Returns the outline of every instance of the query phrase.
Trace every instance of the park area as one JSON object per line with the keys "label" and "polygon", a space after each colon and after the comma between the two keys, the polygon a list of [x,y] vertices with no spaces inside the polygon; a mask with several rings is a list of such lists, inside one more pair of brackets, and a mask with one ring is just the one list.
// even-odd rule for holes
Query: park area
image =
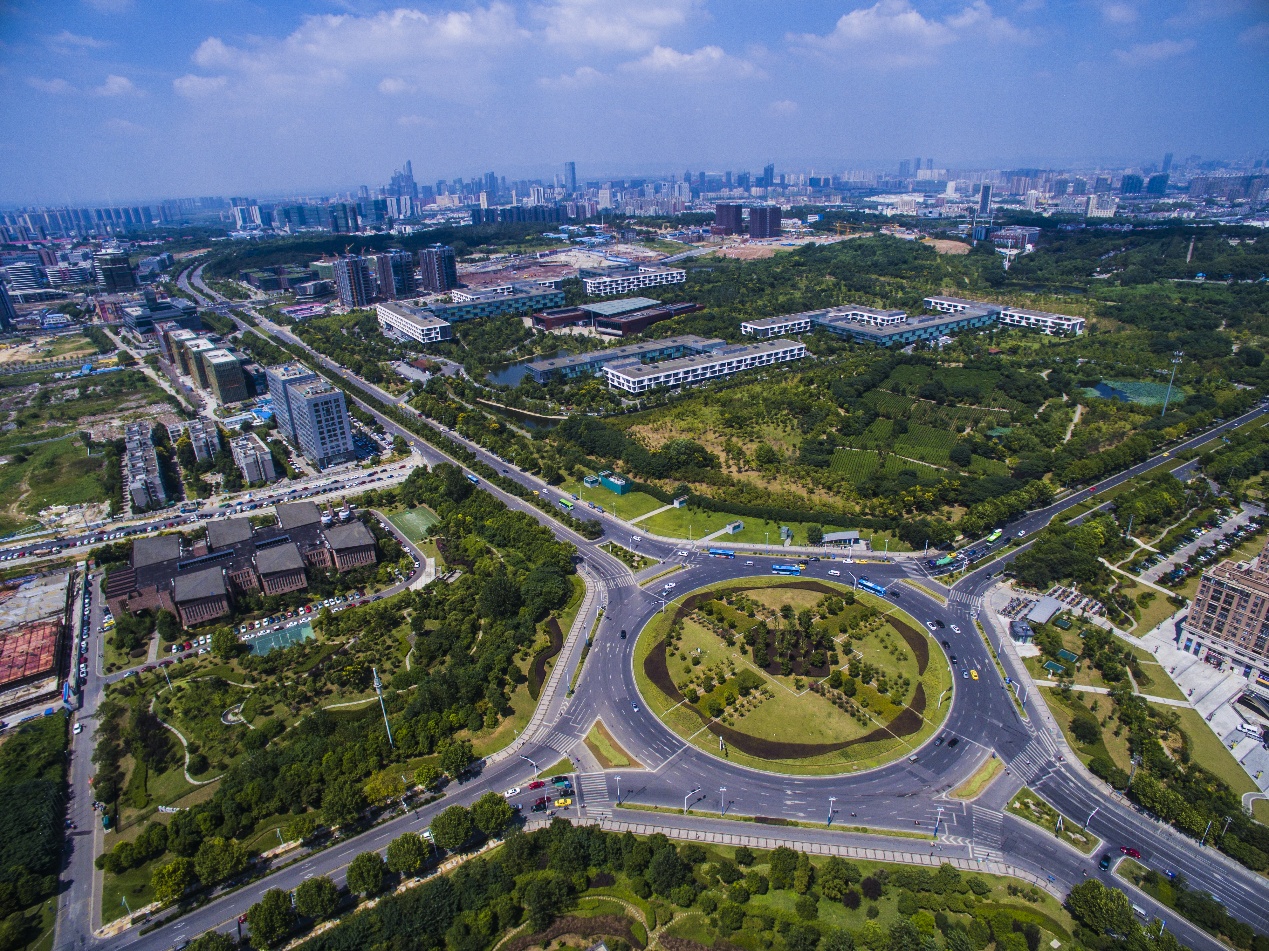
{"label": "park area", "polygon": [[417,546],[427,538],[431,527],[438,522],[437,516],[428,508],[421,506],[389,516],[389,520],[409,541]]}
{"label": "park area", "polygon": [[945,714],[952,678],[940,651],[932,650],[924,630],[888,603],[840,586],[806,580],[784,582],[751,579],[689,594],[672,604],[673,613],[659,616],[641,633],[635,656],[636,679],[647,703],[675,732],[710,752],[743,764],[801,774],[832,774],[867,768],[909,752],[931,735]]}

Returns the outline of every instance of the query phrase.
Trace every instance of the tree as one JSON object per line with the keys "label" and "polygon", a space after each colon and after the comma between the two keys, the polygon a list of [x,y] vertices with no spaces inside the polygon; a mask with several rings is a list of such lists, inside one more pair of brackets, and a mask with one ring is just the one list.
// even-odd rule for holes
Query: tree
{"label": "tree", "polygon": [[834,856],[827,859],[819,869],[818,880],[821,893],[828,899],[840,901],[854,883],[863,877],[857,866],[838,857]]}
{"label": "tree", "polygon": [[511,821],[514,815],[514,811],[508,802],[498,793],[490,791],[477,800],[471,807],[471,818],[477,829],[488,838],[496,838]]}
{"label": "tree", "polygon": [[237,944],[228,936],[215,931],[210,931],[192,940],[188,945],[186,951],[235,951]]}
{"label": "tree", "polygon": [[393,449],[394,453],[402,455],[409,453],[409,447],[405,438],[398,434],[393,438]]}
{"label": "tree", "polygon": [[660,895],[669,895],[674,888],[684,883],[690,878],[691,870],[682,860],[673,846],[666,846],[655,853],[649,863],[645,875],[653,890]]}
{"label": "tree", "polygon": [[190,858],[179,857],[169,862],[156,866],[152,872],[151,882],[155,898],[160,903],[167,904],[179,900],[185,892],[196,880],[194,864]]}
{"label": "tree", "polygon": [[366,782],[363,787],[364,794],[370,802],[382,805],[394,800],[399,800],[405,795],[405,781],[399,770],[389,768],[372,775]]}
{"label": "tree", "polygon": [[349,890],[355,894],[366,896],[375,895],[382,889],[385,869],[383,858],[376,852],[364,852],[357,855],[349,865],[347,873],[347,883]]}
{"label": "tree", "polygon": [[548,873],[540,877],[535,878],[525,886],[523,894],[523,904],[528,915],[531,928],[535,931],[544,930],[551,922],[557,913],[565,907],[571,897],[568,885],[562,877],[553,873]]}
{"label": "tree", "polygon": [[156,616],[156,629],[163,640],[170,643],[178,639],[182,631],[176,616],[167,610],[159,610]]}
{"label": "tree", "polygon": [[429,792],[436,792],[440,787],[440,783],[443,773],[438,767],[432,764],[425,764],[417,769],[414,776],[414,783]]}
{"label": "tree", "polygon": [[295,923],[295,913],[292,907],[290,893],[281,889],[274,888],[267,891],[259,902],[252,905],[246,912],[247,921],[253,941],[269,947],[275,946],[287,937]]}
{"label": "tree", "polygon": [[459,850],[470,838],[473,826],[471,815],[468,810],[461,806],[455,805],[449,807],[436,816],[431,825],[434,840],[439,847],[451,851]]}
{"label": "tree", "polygon": [[218,628],[211,633],[211,650],[219,659],[226,660],[231,658],[237,653],[239,644],[236,635],[229,628]]}
{"label": "tree", "polygon": [[772,887],[777,889],[790,888],[798,863],[798,854],[793,850],[784,846],[780,846],[772,852],[770,859],[770,875]]}
{"label": "tree", "polygon": [[338,888],[329,876],[317,876],[302,882],[295,891],[296,910],[300,916],[316,921],[332,917],[338,905]]}
{"label": "tree", "polygon": [[1104,886],[1100,881],[1090,878],[1075,886],[1068,895],[1066,904],[1074,916],[1087,927],[1099,934],[1111,931],[1125,935],[1133,923],[1133,916],[1127,896],[1121,891]]}
{"label": "tree", "polygon": [[387,848],[386,862],[388,869],[395,873],[405,875],[414,875],[424,864],[428,850],[421,836],[412,832],[406,832],[394,839]]}
{"label": "tree", "polygon": [[351,778],[343,777],[330,784],[322,797],[322,810],[324,821],[333,826],[341,826],[355,823],[360,817],[366,805],[361,787]]}
{"label": "tree", "polygon": [[220,837],[213,837],[203,841],[193,859],[198,879],[204,884],[210,886],[219,884],[244,870],[247,865],[248,856],[246,850],[236,842]]}
{"label": "tree", "polygon": [[443,744],[439,750],[439,766],[452,779],[458,779],[470,766],[474,759],[473,749],[469,740],[459,740]]}
{"label": "tree", "polygon": [[810,525],[807,529],[807,534],[808,544],[813,545],[822,545],[824,532],[822,526],[818,525]]}
{"label": "tree", "polygon": [[305,813],[300,815],[289,818],[282,828],[284,839],[289,842],[302,841],[310,837],[316,830],[318,826],[316,817],[309,813]]}

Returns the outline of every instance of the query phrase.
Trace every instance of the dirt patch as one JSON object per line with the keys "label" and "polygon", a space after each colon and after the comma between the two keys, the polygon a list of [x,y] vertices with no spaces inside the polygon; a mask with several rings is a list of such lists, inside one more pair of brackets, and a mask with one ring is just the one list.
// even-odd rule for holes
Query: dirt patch
{"label": "dirt patch", "polygon": [[772,246],[744,246],[720,250],[716,253],[720,257],[746,261],[766,259],[773,257],[778,249]]}
{"label": "dirt patch", "polygon": [[558,655],[563,645],[563,634],[557,619],[553,617],[547,621],[547,631],[551,639],[550,644],[536,653],[532,663],[529,684],[529,691],[532,699],[536,701],[546,680],[546,665],[553,658]]}
{"label": "dirt patch", "polygon": [[602,937],[620,937],[635,947],[644,948],[645,944],[637,938],[630,926],[629,919],[623,916],[597,916],[588,918],[566,917],[556,921],[543,931],[536,934],[520,936],[509,941],[503,947],[503,951],[526,951],[531,948],[548,946],[554,940],[568,936],[587,938]]}
{"label": "dirt patch", "polygon": [[944,239],[925,238],[922,243],[930,245],[940,254],[961,255],[968,254],[970,250],[970,246],[960,241]]}
{"label": "dirt patch", "polygon": [[[838,743],[811,744],[767,740],[746,734],[712,720],[691,704],[686,703],[669,672],[666,656],[666,640],[662,639],[649,653],[644,661],[644,671],[649,680],[667,696],[698,717],[707,729],[739,751],[762,759],[775,760],[805,759],[833,753],[860,744],[913,735],[921,728],[927,703],[923,685],[918,682],[911,703],[887,725],[879,727],[862,736]],[[923,634],[892,616],[888,620],[912,649],[922,674],[929,660],[928,644]],[[693,611],[702,603],[715,597],[711,589],[690,594],[677,609],[670,625]],[[822,582],[809,579],[791,582],[786,587],[803,589],[825,594],[840,594],[838,590]]]}

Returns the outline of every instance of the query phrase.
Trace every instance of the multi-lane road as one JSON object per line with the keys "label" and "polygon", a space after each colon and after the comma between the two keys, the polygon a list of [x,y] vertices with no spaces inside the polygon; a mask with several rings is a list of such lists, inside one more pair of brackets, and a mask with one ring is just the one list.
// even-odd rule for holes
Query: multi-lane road
{"label": "multi-lane road", "polygon": [[[597,717],[643,768],[580,774],[572,816],[587,822],[636,822],[677,835],[754,834],[755,824],[619,808],[621,804],[682,808],[686,796],[695,811],[766,816],[812,822],[824,819],[834,797],[837,823],[883,830],[939,829],[938,843],[823,829],[772,827],[771,835],[796,845],[854,845],[914,856],[928,849],[940,857],[1012,869],[1063,891],[1089,875],[1124,884],[1096,867],[1102,850],[1118,857],[1120,845],[1138,848],[1149,868],[1183,871],[1193,886],[1213,892],[1234,916],[1269,934],[1269,887],[1262,879],[1216,852],[1142,815],[1084,770],[1030,699],[1026,718],[1020,713],[975,622],[987,588],[1016,550],[946,588],[929,579],[915,558],[867,565],[868,577],[902,593],[894,602],[920,623],[940,619],[946,626],[934,635],[979,679],[956,677],[943,733],[961,739],[957,745],[927,743],[899,761],[864,773],[836,777],[782,776],[742,767],[681,739],[646,708],[635,685],[633,662],[636,635],[664,605],[660,582],[642,588],[619,561],[515,496],[484,485],[509,506],[532,514],[580,551],[589,599],[578,619],[578,631],[589,631],[597,606],[605,609],[573,696],[563,689],[579,661],[583,634],[570,640],[555,667],[541,707],[511,755],[490,758],[472,779],[451,787],[442,801],[388,822],[200,907],[150,934],[95,939],[72,927],[59,929],[57,947],[162,949],[210,928],[232,929],[239,914],[271,887],[292,888],[311,875],[330,874],[340,881],[346,864],[360,851],[383,848],[399,832],[424,827],[441,808],[524,784],[533,776],[528,760],[544,766],[574,752]],[[639,550],[666,563],[681,562],[673,595],[747,575],[769,576],[770,557],[709,558],[678,541],[645,536]],[[1087,857],[1024,821],[1002,814],[1008,798],[1025,784],[1101,839],[1104,847]],[[1009,768],[977,801],[968,804],[945,795],[990,755],[999,756]],[[1080,492],[1008,526],[1009,534],[1032,533],[1088,497]],[[531,490],[546,491],[548,487],[450,432],[476,456]],[[1190,947],[1215,950],[1220,944],[1188,923],[1165,913],[1169,927]],[[445,459],[444,453],[376,413],[388,432],[403,435],[430,465]],[[1260,408],[1169,450],[1172,456],[1266,412]],[[1099,482],[1099,489],[1113,487],[1165,460],[1163,455]],[[828,571],[856,567],[823,560],[810,563],[804,575],[829,580]],[[373,389],[314,353],[313,360],[354,387]],[[629,535],[629,525],[599,514],[610,534]],[[1026,681],[1007,650],[999,658],[1013,679]],[[1154,913],[1164,911],[1137,892],[1133,899]],[[1003,635],[983,612],[989,639]],[[919,579],[925,590],[899,583]]]}

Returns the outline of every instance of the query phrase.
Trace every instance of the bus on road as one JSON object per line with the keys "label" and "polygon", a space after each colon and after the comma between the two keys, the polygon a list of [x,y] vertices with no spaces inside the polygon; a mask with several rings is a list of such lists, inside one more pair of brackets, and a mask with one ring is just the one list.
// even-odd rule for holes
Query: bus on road
{"label": "bus on road", "polygon": [[777,564],[772,566],[771,570],[773,574],[786,575],[791,575],[800,576],[801,572],[801,568],[795,564]]}
{"label": "bus on road", "polygon": [[867,580],[869,579],[862,577],[858,581],[858,587],[870,593],[883,597],[887,596],[887,588]]}
{"label": "bus on road", "polygon": [[468,481],[475,485],[478,485],[480,480],[473,474],[468,473],[464,475]]}
{"label": "bus on road", "polygon": [[1003,533],[1001,529],[996,529],[988,536],[987,541],[989,543],[993,543],[1000,539]]}
{"label": "bus on road", "polygon": [[574,503],[567,499],[561,497],[558,501],[559,506],[571,513],[574,508]]}
{"label": "bus on road", "polygon": [[707,553],[711,556],[725,558],[735,558],[735,552],[731,550],[718,548],[709,548]]}

